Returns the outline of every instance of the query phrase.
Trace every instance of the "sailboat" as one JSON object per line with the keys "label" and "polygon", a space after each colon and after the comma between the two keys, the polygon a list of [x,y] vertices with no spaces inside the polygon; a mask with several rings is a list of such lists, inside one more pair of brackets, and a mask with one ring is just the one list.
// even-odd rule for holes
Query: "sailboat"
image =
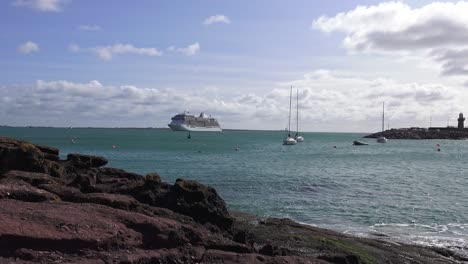
{"label": "sailboat", "polygon": [[[384,132],[384,128],[385,116],[385,110],[384,112],[385,107],[385,103],[383,101],[382,121],[382,132]],[[386,143],[387,141],[387,139],[382,135],[377,138],[377,142],[380,143]]]}
{"label": "sailboat", "polygon": [[298,92],[298,88],[297,90],[297,94],[296,98],[297,100],[296,104],[297,108],[296,115],[296,133],[294,137],[294,138],[297,142],[301,142],[305,140],[304,139],[303,136],[299,135],[299,115],[298,108],[299,110]]}
{"label": "sailboat", "polygon": [[283,140],[283,145],[294,145],[298,142],[292,137],[291,138],[290,132],[291,132],[290,128],[291,122],[291,112],[292,94],[292,87],[291,85],[290,96],[289,112],[288,119],[288,133],[287,137]]}

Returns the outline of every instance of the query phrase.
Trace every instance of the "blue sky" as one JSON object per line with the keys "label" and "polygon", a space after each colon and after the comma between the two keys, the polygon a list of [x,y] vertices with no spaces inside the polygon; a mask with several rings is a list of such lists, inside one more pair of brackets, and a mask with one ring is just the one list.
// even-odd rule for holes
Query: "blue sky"
{"label": "blue sky", "polygon": [[[462,109],[466,94],[465,65],[456,59],[464,56],[467,22],[463,15],[468,4],[447,2],[443,6],[427,1],[389,2],[377,1],[89,1],[66,0],[9,0],[0,2],[0,86],[3,90],[1,123],[11,125],[82,126],[118,126],[161,127],[168,123],[171,116],[186,109],[196,112],[206,111],[217,117],[225,128],[282,129],[286,123],[288,89],[290,84],[299,89],[302,127],[309,131],[373,131],[379,129],[380,103],[386,100],[392,127],[425,126],[431,111],[436,125],[444,125]],[[208,18],[216,16],[218,21],[207,25]]]}

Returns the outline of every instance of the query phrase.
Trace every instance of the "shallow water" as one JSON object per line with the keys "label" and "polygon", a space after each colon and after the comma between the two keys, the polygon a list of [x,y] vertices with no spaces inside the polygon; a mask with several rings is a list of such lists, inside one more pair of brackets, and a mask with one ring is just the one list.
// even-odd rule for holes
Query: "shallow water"
{"label": "shallow water", "polygon": [[[265,216],[288,217],[300,222],[363,236],[378,236],[387,235],[391,239],[419,244],[449,247],[465,254],[468,249],[468,163],[468,141],[432,140],[389,140],[387,144],[377,144],[374,139],[364,139],[370,146],[351,146],[352,140],[361,140],[363,134],[341,133],[303,133],[305,141],[294,146],[281,145],[284,132],[251,131],[225,131],[221,133],[192,133],[192,139],[187,139],[187,133],[146,129],[75,129],[53,128],[7,128],[1,127],[0,135],[24,139],[36,143],[58,147],[63,157],[72,152],[100,155],[109,159],[109,166],[116,167],[143,174],[154,171],[158,172],[165,181],[172,182],[179,177],[193,179],[214,187],[225,200],[229,208]],[[436,143],[441,144],[441,152],[436,151]],[[74,144],[70,141],[76,137]]]}

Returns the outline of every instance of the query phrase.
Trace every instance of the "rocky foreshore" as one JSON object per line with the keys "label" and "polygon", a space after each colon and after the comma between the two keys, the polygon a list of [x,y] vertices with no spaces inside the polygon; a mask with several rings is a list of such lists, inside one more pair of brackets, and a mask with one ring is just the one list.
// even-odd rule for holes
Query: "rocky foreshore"
{"label": "rocky foreshore", "polygon": [[152,173],[144,176],[105,166],[108,161],[102,157],[77,154],[69,154],[66,160],[60,160],[58,149],[9,138],[0,138],[0,263],[317,263],[459,263],[467,260],[448,250],[400,244],[383,240],[351,237],[332,231],[299,224],[287,219],[261,219],[251,215],[228,211],[224,202],[213,188],[189,180],[179,179],[172,185],[162,182],[158,174]]}
{"label": "rocky foreshore", "polygon": [[377,138],[383,136],[389,139],[443,139],[460,140],[468,138],[468,130],[437,130],[415,129],[393,129],[364,136],[364,138]]}

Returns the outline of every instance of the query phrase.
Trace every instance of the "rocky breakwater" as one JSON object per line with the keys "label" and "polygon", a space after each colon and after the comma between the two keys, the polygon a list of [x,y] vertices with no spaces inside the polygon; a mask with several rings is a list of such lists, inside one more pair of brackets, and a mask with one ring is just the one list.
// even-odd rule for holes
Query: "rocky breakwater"
{"label": "rocky breakwater", "polygon": [[456,263],[464,259],[447,250],[404,245],[382,241],[349,237],[332,231],[301,225],[287,219],[260,219],[250,215],[229,212],[215,189],[190,180],[178,179],[173,185],[162,182],[157,173],[151,173],[144,176],[113,168],[102,167],[107,164],[106,158],[70,153],[65,160],[60,160],[58,149],[9,138],[0,138],[0,263]]}
{"label": "rocky breakwater", "polygon": [[438,130],[416,129],[392,129],[364,136],[364,138],[377,138],[383,136],[389,139],[446,139],[459,140],[468,138],[468,131],[464,130],[455,130],[457,129],[449,130]]}

